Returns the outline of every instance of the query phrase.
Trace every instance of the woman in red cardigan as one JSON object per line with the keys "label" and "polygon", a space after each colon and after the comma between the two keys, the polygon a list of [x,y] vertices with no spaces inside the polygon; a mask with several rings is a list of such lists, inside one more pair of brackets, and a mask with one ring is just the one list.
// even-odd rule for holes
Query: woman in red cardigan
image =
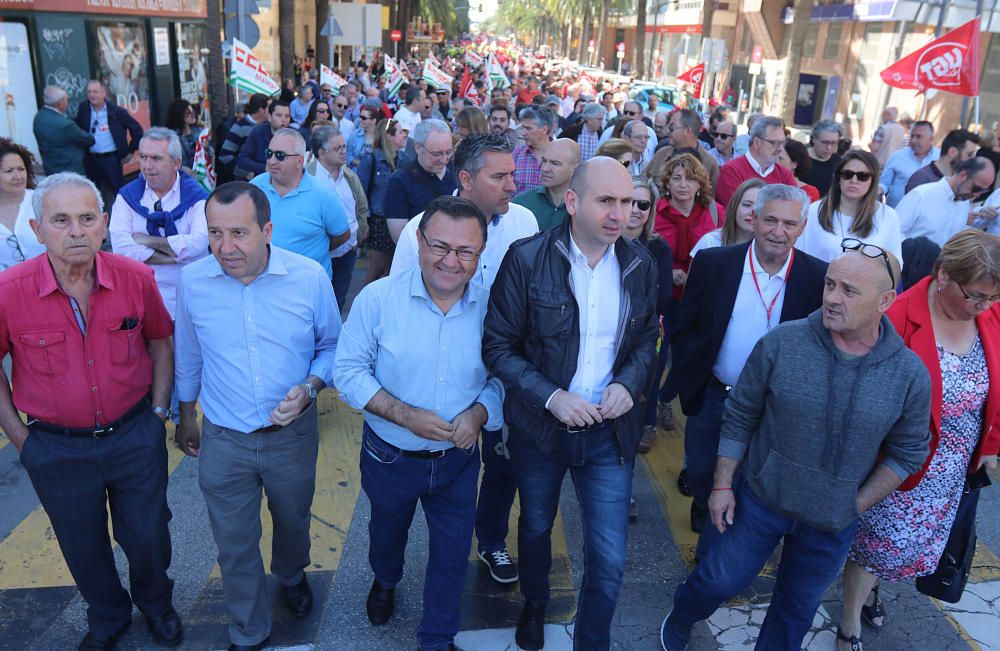
{"label": "woman in red cardigan", "polygon": [[659,184],[664,190],[664,197],[657,203],[654,229],[673,250],[673,301],[681,299],[692,259],[691,250],[703,235],[721,226],[720,219],[726,210],[714,201],[713,192],[706,169],[696,157],[688,153],[676,155],[666,162]]}
{"label": "woman in red cardigan", "polygon": [[902,294],[886,313],[907,346],[923,359],[932,380],[931,439],[930,454],[920,472],[906,479],[899,489],[861,515],[844,573],[844,605],[838,636],[839,650],[860,651],[861,615],[877,629],[886,616],[878,595],[878,580],[898,581],[934,573],[952,528],[967,476],[983,466],[995,470],[1000,442],[1000,304],[1000,238],[977,230],[965,230],[953,236],[943,248],[931,274]]}

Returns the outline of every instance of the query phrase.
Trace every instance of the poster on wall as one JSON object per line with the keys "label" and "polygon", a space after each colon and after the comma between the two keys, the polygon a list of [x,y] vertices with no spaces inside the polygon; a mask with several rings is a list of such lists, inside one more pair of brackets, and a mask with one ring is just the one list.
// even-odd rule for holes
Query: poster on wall
{"label": "poster on wall", "polygon": [[95,23],[95,31],[97,50],[97,77],[104,82],[108,89],[108,99],[127,110],[146,130],[150,128],[150,112],[147,39],[144,27],[139,23]]}
{"label": "poster on wall", "polygon": [[24,24],[13,22],[1,22],[0,27],[0,99],[3,103],[4,114],[0,120],[0,136],[10,139],[25,146],[40,160],[37,145],[32,128],[33,118],[38,109],[26,28]]}
{"label": "poster on wall", "polygon": [[175,29],[179,86],[179,96],[195,106],[200,122],[205,125],[211,125],[208,102],[207,61],[207,50],[205,46],[205,27],[201,25],[175,23]]}

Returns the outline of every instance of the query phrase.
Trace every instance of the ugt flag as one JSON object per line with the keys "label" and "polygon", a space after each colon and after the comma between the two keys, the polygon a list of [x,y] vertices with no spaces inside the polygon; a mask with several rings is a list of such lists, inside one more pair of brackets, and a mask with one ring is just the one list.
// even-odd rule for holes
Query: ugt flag
{"label": "ugt flag", "polygon": [[701,99],[702,84],[704,77],[704,73],[705,63],[700,63],[677,77],[677,81],[685,81],[691,83],[694,87],[693,97],[696,99]]}
{"label": "ugt flag", "polygon": [[896,88],[913,89],[920,93],[932,88],[964,96],[978,96],[980,91],[980,62],[979,49],[980,19],[978,17],[938,38],[893,64],[881,72],[881,77],[885,83]]}

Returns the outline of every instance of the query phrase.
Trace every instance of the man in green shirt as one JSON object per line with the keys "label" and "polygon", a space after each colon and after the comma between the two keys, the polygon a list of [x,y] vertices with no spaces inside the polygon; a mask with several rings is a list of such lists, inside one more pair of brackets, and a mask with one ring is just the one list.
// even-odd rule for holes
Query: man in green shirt
{"label": "man in green shirt", "polygon": [[537,220],[540,231],[544,231],[565,221],[567,214],[564,201],[564,196],[574,172],[580,164],[580,149],[576,142],[564,138],[553,141],[545,150],[541,159],[541,186],[521,193],[514,198],[513,202],[529,209]]}

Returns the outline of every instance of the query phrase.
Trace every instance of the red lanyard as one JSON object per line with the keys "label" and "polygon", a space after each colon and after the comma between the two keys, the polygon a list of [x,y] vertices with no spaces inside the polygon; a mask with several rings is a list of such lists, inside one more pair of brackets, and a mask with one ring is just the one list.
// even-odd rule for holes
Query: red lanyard
{"label": "red lanyard", "polygon": [[754,265],[754,254],[751,243],[749,254],[750,267],[753,280],[759,297],[765,308],[767,320],[767,330],[771,330],[771,316],[777,300],[787,283],[787,279],[790,274],[794,258],[794,248],[790,251],[790,255],[786,274],[778,291],[769,305],[766,302],[758,282]]}

